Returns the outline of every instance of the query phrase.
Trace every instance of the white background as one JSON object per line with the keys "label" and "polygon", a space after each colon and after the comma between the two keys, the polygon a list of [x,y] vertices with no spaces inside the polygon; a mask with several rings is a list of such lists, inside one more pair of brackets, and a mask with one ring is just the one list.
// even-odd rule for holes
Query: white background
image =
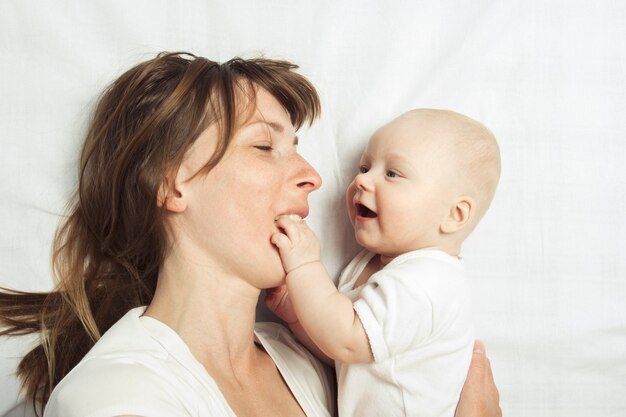
{"label": "white background", "polygon": [[[301,152],[321,173],[325,185],[311,197],[310,223],[323,242],[323,261],[335,275],[356,250],[343,206],[343,191],[356,170],[356,160],[374,128],[412,107],[451,108],[484,122],[498,136],[503,158],[503,175],[493,207],[464,248],[474,294],[478,335],[486,342],[501,395],[501,404],[506,417],[626,417],[626,230],[626,22],[626,2],[570,0],[490,1],[258,1],[64,1],[2,0],[0,8],[0,285],[27,290],[50,290],[49,253],[53,234],[76,181],[77,152],[93,103],[105,85],[133,65],[162,51],[186,50],[220,61],[239,55],[289,59],[318,87],[323,103],[323,116],[315,126],[301,133]],[[30,347],[30,339],[0,340],[0,415],[18,403],[18,384],[12,375],[19,356]]]}

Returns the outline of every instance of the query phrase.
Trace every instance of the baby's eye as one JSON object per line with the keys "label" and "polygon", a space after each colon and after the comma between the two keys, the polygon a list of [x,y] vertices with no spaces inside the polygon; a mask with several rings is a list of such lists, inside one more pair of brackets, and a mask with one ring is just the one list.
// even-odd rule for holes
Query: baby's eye
{"label": "baby's eye", "polygon": [[387,171],[386,176],[392,178],[394,178],[398,176],[398,174],[393,171]]}
{"label": "baby's eye", "polygon": [[367,173],[369,169],[366,166],[362,165],[359,168],[359,172],[362,173]]}

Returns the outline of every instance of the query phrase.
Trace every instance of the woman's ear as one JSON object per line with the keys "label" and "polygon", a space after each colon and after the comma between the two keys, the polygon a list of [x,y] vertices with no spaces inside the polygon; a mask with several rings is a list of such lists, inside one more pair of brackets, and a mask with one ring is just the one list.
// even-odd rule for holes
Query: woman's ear
{"label": "woman's ear", "polygon": [[474,205],[474,201],[471,197],[463,196],[457,199],[442,223],[440,228],[443,233],[453,233],[459,231],[469,224],[470,221],[473,216]]}
{"label": "woman's ear", "polygon": [[187,203],[181,189],[176,183],[168,178],[166,178],[161,184],[157,193],[157,206],[165,209],[170,212],[179,213],[186,211]]}

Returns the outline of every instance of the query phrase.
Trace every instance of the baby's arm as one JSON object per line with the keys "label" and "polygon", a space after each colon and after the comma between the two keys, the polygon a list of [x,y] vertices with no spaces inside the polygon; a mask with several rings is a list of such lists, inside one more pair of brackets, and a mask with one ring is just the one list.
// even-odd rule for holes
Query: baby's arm
{"label": "baby's arm", "polygon": [[276,315],[286,323],[301,343],[319,359],[328,365],[334,366],[334,361],[321,351],[310,338],[300,323],[293,308],[286,285],[267,289],[266,292],[265,302],[268,308]]}
{"label": "baby's arm", "polygon": [[360,320],[353,308],[352,301],[337,290],[329,275],[320,261],[320,252],[319,241],[303,221],[295,221],[287,217],[282,217],[277,220],[277,226],[285,232],[272,235],[272,242],[278,247],[287,276],[286,281],[288,293],[299,322],[311,339],[321,351],[331,358],[343,363],[372,362],[373,358],[366,333]]}

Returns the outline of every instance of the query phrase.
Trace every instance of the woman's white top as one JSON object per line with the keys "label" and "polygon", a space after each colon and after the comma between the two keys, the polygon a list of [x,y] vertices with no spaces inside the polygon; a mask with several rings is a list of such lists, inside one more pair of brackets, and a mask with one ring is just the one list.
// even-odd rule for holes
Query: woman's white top
{"label": "woman's white top", "polygon": [[338,289],[350,298],[367,334],[375,362],[367,364],[336,364],[338,383],[338,405],[340,417],[403,416],[453,417],[472,356],[474,337],[470,292],[465,278],[463,261],[438,250],[417,250],[396,257],[382,269],[371,276],[365,285],[353,289],[355,281],[375,254],[365,251],[359,253],[341,274]]}
{"label": "woman's white top", "polygon": [[[181,338],[170,327],[155,319],[142,315],[146,307],[140,307],[130,311],[105,333],[84,358],[55,388],[45,410],[45,417],[109,417],[123,415],[135,415],[149,417],[235,417],[234,413],[223,396],[216,383],[201,364],[197,361]],[[255,339],[271,357],[294,396],[307,416],[332,416],[335,408],[335,397],[327,369],[293,338],[289,331],[277,323],[256,323]]]}

